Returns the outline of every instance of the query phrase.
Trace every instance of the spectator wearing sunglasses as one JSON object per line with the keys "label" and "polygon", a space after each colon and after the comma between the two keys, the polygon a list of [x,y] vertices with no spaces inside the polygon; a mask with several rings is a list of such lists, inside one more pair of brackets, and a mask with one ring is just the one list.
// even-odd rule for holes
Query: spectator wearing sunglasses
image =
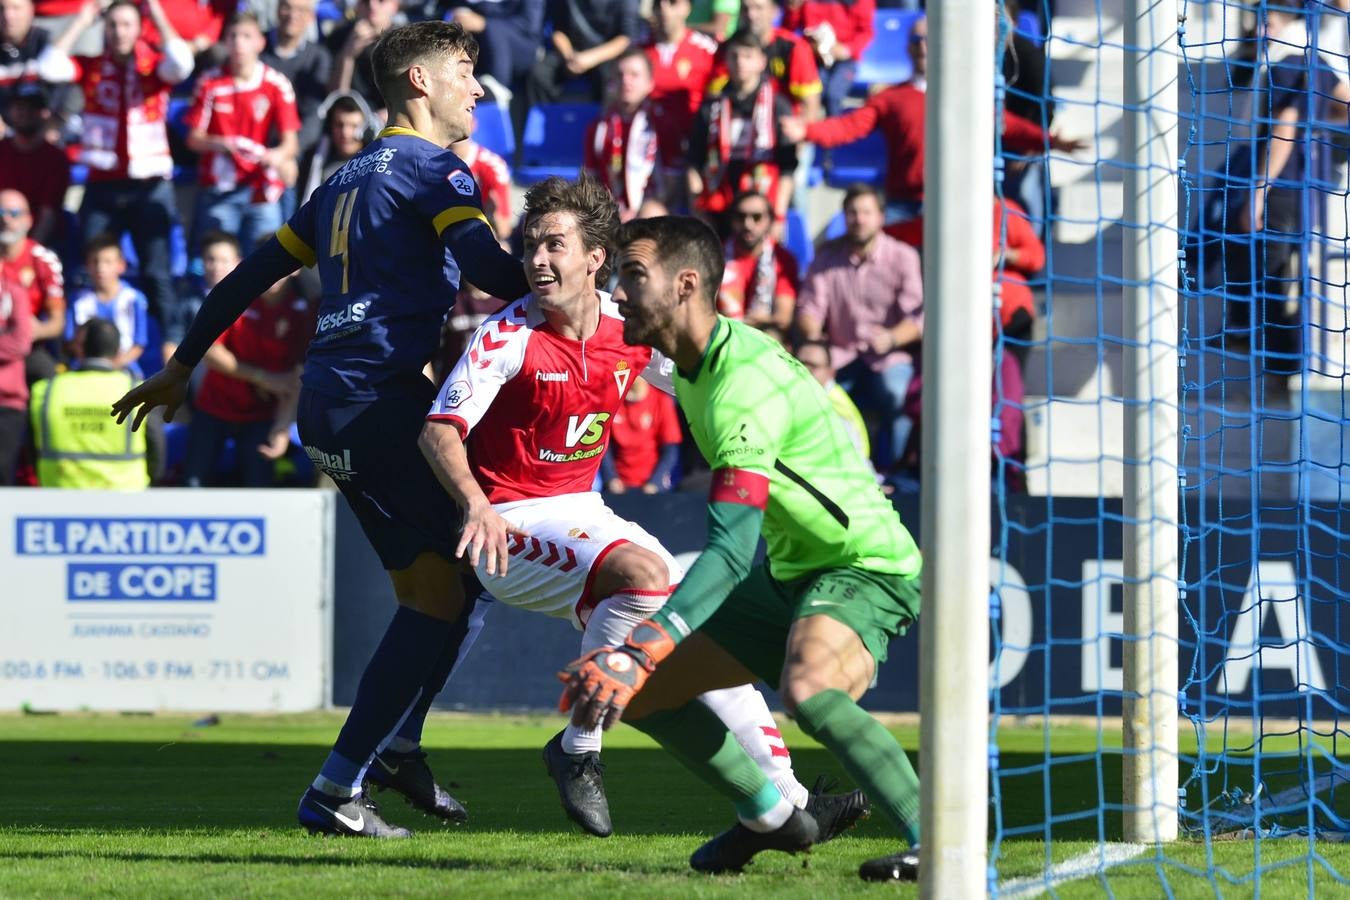
{"label": "spectator wearing sunglasses", "polygon": [[718,312],[761,329],[771,329],[779,335],[786,335],[791,326],[797,300],[799,263],[795,256],[772,237],[773,211],[768,199],[758,192],[746,192],[737,197],[732,206],[729,218],[730,236],[725,244],[726,266],[717,297]]}

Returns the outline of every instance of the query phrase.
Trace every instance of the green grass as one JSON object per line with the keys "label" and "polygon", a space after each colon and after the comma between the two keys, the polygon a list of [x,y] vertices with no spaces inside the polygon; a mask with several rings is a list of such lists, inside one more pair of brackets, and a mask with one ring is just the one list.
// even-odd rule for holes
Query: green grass
{"label": "green grass", "polygon": [[[565,822],[537,752],[561,724],[559,718],[435,715],[426,732],[433,766],[471,812],[469,826],[443,828],[391,798],[383,801],[388,818],[419,832],[412,841],[382,842],[313,838],[294,826],[294,806],[342,721],[334,713],[299,716],[225,716],[219,726],[198,728],[182,716],[0,716],[0,762],[12,782],[0,816],[0,897],[131,896],[157,897],[316,896],[638,896],[645,897],[916,895],[912,886],[866,886],[855,877],[859,861],[893,851],[898,845],[880,816],[802,858],[767,853],[742,877],[706,878],[688,871],[687,856],[703,839],[731,824],[728,808],[639,733],[621,728],[607,736],[607,783],[618,834],[604,842],[582,835]],[[1049,732],[1057,761],[1052,770],[1051,813],[1065,818],[1047,849],[1042,832],[1002,843],[997,863],[1001,880],[1037,875],[1050,863],[1092,849],[1100,835],[1119,839],[1119,815],[1097,815],[1098,797],[1119,798],[1119,757],[1096,761],[1094,731],[1059,727]],[[1184,842],[1111,870],[1106,880],[1086,879],[1058,886],[1057,897],[1101,897],[1106,886],[1119,897],[1162,897],[1164,881],[1177,897],[1254,896],[1254,843],[1203,844]],[[1312,872],[1317,896],[1350,896],[1336,872],[1350,874],[1350,848],[1318,843],[1293,841],[1261,842],[1261,893],[1274,897],[1304,896]],[[1046,820],[1042,773],[1001,778],[1003,824],[1015,828]],[[1001,729],[1003,770],[1043,761],[1045,732],[1039,729]],[[832,758],[797,730],[786,728],[800,778],[810,782],[819,771],[843,775]],[[895,729],[905,747],[917,746],[914,728]]]}

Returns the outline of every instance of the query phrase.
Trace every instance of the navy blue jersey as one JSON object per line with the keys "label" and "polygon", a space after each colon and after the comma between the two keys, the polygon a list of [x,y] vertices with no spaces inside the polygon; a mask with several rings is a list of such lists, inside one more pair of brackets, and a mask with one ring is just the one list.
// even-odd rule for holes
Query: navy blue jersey
{"label": "navy blue jersey", "polygon": [[315,334],[304,365],[303,378],[306,388],[355,401],[369,400],[404,387],[438,350],[442,320],[456,299],[461,269],[441,238],[446,229],[470,219],[485,220],[478,186],[465,164],[455,155],[407,128],[389,127],[321,185],[276,236],[284,248],[304,265],[317,267],[323,289]]}

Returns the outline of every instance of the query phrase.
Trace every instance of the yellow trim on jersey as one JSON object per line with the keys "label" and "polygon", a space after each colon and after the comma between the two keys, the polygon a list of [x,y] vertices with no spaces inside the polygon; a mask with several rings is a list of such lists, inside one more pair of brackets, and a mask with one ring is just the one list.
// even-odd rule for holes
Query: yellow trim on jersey
{"label": "yellow trim on jersey", "polygon": [[811,83],[790,85],[790,93],[795,97],[801,99],[807,97],[816,95],[821,93],[823,89],[822,83],[818,80]]}
{"label": "yellow trim on jersey", "polygon": [[276,237],[286,251],[306,267],[313,267],[316,263],[316,255],[313,249],[286,223],[276,233]]}
{"label": "yellow trim on jersey", "polygon": [[392,136],[408,136],[417,137],[426,140],[430,140],[416,130],[412,128],[401,126],[386,126],[377,134],[377,139]]}
{"label": "yellow trim on jersey", "polygon": [[432,224],[438,236],[451,226],[467,220],[476,219],[480,220],[491,229],[490,224],[483,213],[474,207],[466,206],[459,206],[449,208],[443,211],[434,218]]}

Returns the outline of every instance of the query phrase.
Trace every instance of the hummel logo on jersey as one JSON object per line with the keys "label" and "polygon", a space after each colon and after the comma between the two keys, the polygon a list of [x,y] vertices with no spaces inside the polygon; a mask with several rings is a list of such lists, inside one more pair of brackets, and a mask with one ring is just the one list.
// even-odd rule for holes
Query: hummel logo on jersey
{"label": "hummel logo on jersey", "polygon": [[350,817],[339,811],[315,802],[315,805],[332,814],[342,824],[356,832],[362,831],[364,827],[364,816],[359,812],[355,818]]}
{"label": "hummel logo on jersey", "polygon": [[569,382],[569,372],[547,372],[540,370],[536,370],[536,380],[546,382]]}
{"label": "hummel logo on jersey", "polygon": [[357,474],[351,467],[350,449],[344,449],[339,453],[328,453],[317,448],[306,445],[304,449],[306,454],[315,465],[336,481],[347,481]]}

